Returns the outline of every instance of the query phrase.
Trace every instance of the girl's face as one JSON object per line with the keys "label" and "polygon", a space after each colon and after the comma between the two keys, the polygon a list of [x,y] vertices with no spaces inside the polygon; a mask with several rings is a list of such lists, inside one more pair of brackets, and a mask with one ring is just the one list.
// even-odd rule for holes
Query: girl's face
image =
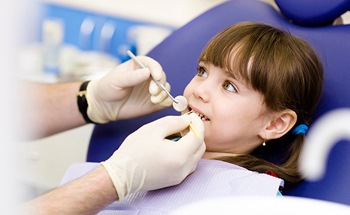
{"label": "girl's face", "polygon": [[250,88],[242,81],[234,79],[229,73],[209,63],[200,62],[197,74],[185,88],[184,95],[187,99],[189,103],[189,111],[193,111],[201,117],[205,126],[205,135],[204,139],[207,147],[207,153],[214,152],[237,154],[248,154],[257,147],[262,144],[264,136],[263,132],[263,128],[266,124],[267,116],[267,112],[263,100],[263,96]]}

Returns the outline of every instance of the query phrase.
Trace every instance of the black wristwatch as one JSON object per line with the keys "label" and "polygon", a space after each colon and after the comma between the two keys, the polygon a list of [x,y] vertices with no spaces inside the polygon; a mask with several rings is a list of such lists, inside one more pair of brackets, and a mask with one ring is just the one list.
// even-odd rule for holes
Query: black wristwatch
{"label": "black wristwatch", "polygon": [[87,123],[93,123],[95,122],[91,121],[87,114],[88,104],[86,97],[86,90],[88,85],[90,81],[91,80],[87,81],[86,81],[81,84],[79,91],[77,94],[77,102],[79,110],[83,117]]}

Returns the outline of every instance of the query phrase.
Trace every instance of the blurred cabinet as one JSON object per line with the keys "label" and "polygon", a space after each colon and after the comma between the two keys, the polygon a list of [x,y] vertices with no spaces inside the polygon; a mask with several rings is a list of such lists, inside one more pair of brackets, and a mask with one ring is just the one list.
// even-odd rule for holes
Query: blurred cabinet
{"label": "blurred cabinet", "polygon": [[[48,3],[44,3],[43,6],[43,23],[46,19],[51,20],[57,19],[62,22],[64,34],[63,41],[66,44],[74,45],[81,50],[86,51],[97,51],[113,55],[121,61],[125,61],[128,57],[125,50],[131,50],[137,54],[137,45],[138,30],[140,26],[149,28],[148,34],[158,33],[160,28],[165,32],[164,37],[169,33],[174,30],[175,27],[140,21],[114,16],[110,16],[93,12],[86,11],[82,9],[71,8],[66,6]],[[161,41],[148,41],[151,43],[156,43]],[[164,38],[154,37],[155,39],[162,40]],[[40,40],[42,40],[42,35],[40,35]]]}
{"label": "blurred cabinet", "polygon": [[160,42],[173,31],[207,10],[223,2],[225,0],[179,0],[175,1],[165,0],[95,0],[77,0],[73,1],[63,0],[46,0],[42,5],[44,11],[43,20],[48,19],[61,19],[64,26],[64,43],[73,44],[82,50],[95,50],[110,54],[116,57],[121,61],[129,59],[125,51],[129,49],[138,54],[145,54],[154,46]]}

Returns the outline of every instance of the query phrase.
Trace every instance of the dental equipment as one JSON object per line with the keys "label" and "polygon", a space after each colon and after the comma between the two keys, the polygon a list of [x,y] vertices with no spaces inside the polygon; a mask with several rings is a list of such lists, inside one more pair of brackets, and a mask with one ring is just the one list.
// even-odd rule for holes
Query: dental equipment
{"label": "dental equipment", "polygon": [[307,179],[315,181],[319,180],[325,175],[327,160],[329,154],[332,148],[337,142],[337,141],[345,138],[350,139],[350,128],[349,124],[350,120],[350,108],[340,108],[335,110],[331,111],[324,115],[318,120],[313,124],[308,133],[308,139],[307,143],[303,147],[300,159],[300,168],[302,173]]}
{"label": "dental equipment", "polygon": [[[181,112],[185,110],[187,108],[188,104],[187,99],[183,96],[179,95],[174,98],[165,87],[165,86],[158,81],[154,79],[152,75],[151,76],[152,80],[165,92],[166,92],[168,96],[172,99],[173,103],[173,107],[177,112]],[[142,68],[146,68],[136,57],[129,49],[127,52],[127,54]]]}
{"label": "dental equipment", "polygon": [[189,125],[190,128],[193,132],[198,139],[199,137],[199,136],[197,131],[193,125],[191,121]]}

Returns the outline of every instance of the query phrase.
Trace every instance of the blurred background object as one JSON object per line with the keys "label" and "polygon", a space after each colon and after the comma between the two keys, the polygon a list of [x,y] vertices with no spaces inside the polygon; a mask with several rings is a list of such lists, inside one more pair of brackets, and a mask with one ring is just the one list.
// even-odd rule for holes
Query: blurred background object
{"label": "blurred background object", "polygon": [[320,117],[312,126],[308,134],[307,144],[305,144],[301,155],[300,167],[306,179],[313,181],[317,181],[322,179],[326,174],[327,164],[328,158],[332,150],[337,143],[342,140],[350,140],[350,107],[348,108],[342,108],[333,110],[328,112]]}
{"label": "blurred background object", "polygon": [[23,168],[20,156],[17,156],[20,149],[17,137],[23,132],[17,110],[19,110],[21,103],[17,99],[18,91],[21,86],[17,84],[16,78],[19,73],[18,56],[22,49],[35,37],[31,31],[36,25],[38,21],[37,10],[37,1],[28,1],[12,0],[3,2],[0,11],[1,40],[0,59],[1,68],[0,89],[1,100],[0,111],[1,115],[0,126],[1,130],[0,135],[0,167],[1,171],[0,184],[0,214],[13,214],[17,204],[22,200],[22,188],[19,182],[18,177]]}

